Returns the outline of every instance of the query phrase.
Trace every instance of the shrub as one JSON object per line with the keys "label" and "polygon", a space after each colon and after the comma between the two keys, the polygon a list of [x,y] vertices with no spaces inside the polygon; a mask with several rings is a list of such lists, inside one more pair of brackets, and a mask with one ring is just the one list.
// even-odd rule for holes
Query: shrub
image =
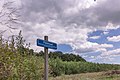
{"label": "shrub", "polygon": [[70,61],[72,62],[62,61],[63,60],[56,58],[58,59],[52,59],[50,62],[51,71],[51,75],[55,76],[59,76],[63,74],[67,74],[68,75],[72,74],[76,74],[90,72],[94,72],[105,71],[112,70],[116,70],[120,69],[120,65],[105,64],[101,64],[88,62],[82,62],[78,61],[80,62]]}

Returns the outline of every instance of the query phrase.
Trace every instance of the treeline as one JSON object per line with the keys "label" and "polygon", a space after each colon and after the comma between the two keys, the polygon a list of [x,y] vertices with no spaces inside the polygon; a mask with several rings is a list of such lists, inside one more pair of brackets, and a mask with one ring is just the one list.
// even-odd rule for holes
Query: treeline
{"label": "treeline", "polygon": [[85,73],[92,72],[94,72],[107,71],[112,70],[119,70],[120,69],[120,65],[107,64],[103,64],[88,62],[80,62],[82,61],[77,62],[71,61],[72,62],[61,61],[63,60],[56,58],[58,59],[54,59],[50,60],[49,64],[51,69],[51,75],[54,76],[66,75],[75,74]]}
{"label": "treeline", "polygon": [[[63,61],[75,61],[76,62],[81,61],[85,62],[87,61],[83,58],[81,56],[70,53],[71,54],[67,53],[63,54],[62,52],[58,51],[54,52],[51,52],[48,54],[50,59],[57,59],[58,58],[62,60]],[[44,52],[42,51],[38,53],[37,52],[36,56],[40,56],[44,57]]]}

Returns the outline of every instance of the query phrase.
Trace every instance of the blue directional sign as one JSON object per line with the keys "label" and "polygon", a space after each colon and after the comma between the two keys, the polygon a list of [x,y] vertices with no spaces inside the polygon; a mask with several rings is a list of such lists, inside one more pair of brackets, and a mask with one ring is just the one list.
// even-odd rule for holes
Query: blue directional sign
{"label": "blue directional sign", "polygon": [[53,49],[57,49],[57,44],[55,43],[44,40],[40,39],[37,39],[37,46],[45,47],[48,48]]}

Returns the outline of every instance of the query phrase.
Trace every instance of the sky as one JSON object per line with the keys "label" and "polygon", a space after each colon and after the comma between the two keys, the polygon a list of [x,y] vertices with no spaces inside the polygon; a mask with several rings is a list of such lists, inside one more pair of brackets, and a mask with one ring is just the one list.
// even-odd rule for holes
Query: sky
{"label": "sky", "polygon": [[[26,42],[31,43],[31,49],[32,47],[35,51],[39,51],[44,49],[42,48],[37,46],[36,43],[36,39],[41,38],[39,39],[43,39],[46,34],[49,38],[49,42],[50,41],[57,43],[59,49],[55,50],[51,50],[51,49],[48,51],[61,51],[65,53],[73,53],[81,56],[90,62],[107,63],[116,64],[120,64],[120,36],[120,4],[119,6],[120,0],[95,0],[97,1],[91,0],[13,0],[14,2],[13,7],[18,8],[20,8],[19,12],[20,16],[20,24],[16,26],[15,24],[13,27],[18,29],[14,30],[10,29],[4,25],[4,27],[0,27],[0,31],[7,30],[4,34],[5,39],[11,35],[15,35],[18,34],[19,30],[22,30],[23,35],[26,40]],[[5,0],[0,0],[1,1],[0,6],[2,6]],[[1,7],[0,7],[1,10],[3,8]]]}

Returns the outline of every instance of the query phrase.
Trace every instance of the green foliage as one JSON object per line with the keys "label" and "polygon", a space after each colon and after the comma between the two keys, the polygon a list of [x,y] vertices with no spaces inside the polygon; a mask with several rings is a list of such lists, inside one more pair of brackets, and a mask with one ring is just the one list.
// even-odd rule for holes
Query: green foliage
{"label": "green foliage", "polygon": [[24,55],[24,46],[25,40],[24,40],[22,35],[22,31],[20,30],[19,34],[16,38],[16,45],[17,49],[20,54]]}
{"label": "green foliage", "polygon": [[24,44],[25,44],[23,40],[23,38],[21,34],[21,32],[20,30],[19,37],[17,36],[15,41],[15,37],[13,36],[12,35],[11,41],[7,41],[7,40],[5,41],[2,37],[1,35],[0,40],[0,80],[41,80],[43,77],[43,58],[32,55],[27,55],[29,54],[33,54],[34,51],[31,49],[28,48],[30,47],[25,47]]}
{"label": "green foliage", "polygon": [[86,60],[81,57],[81,56],[73,54],[66,54],[68,53],[64,54],[63,53],[58,51],[59,52],[51,52],[49,53],[49,57],[54,59],[59,58],[63,61],[81,61],[86,62]]}
{"label": "green foliage", "polygon": [[64,74],[64,69],[63,71],[64,67],[61,60],[58,58],[56,59],[52,59],[49,61],[50,69],[51,69],[50,74],[53,76],[61,76],[59,75]]}
{"label": "green foliage", "polygon": [[[21,55],[17,54],[17,52],[14,52],[13,54],[13,50],[14,48],[11,49],[9,46],[8,41],[3,41],[2,37],[1,36],[0,46],[1,44],[0,49],[0,79],[6,79],[9,77],[7,76],[12,76],[11,72],[12,74],[12,69],[14,65],[13,63],[15,63],[17,59],[21,59],[20,58],[19,56]],[[12,43],[11,42],[11,44],[12,44]],[[19,58],[16,58],[17,57]]]}
{"label": "green foliage", "polygon": [[23,62],[22,60],[21,64],[15,65],[17,66],[13,68],[13,73],[14,73],[12,77],[14,79],[30,80],[38,80],[43,78],[43,66],[44,68],[42,60],[43,62],[43,59],[42,58],[34,56],[26,56],[25,58],[24,56]]}
{"label": "green foliage", "polygon": [[[79,61],[86,62],[86,60],[81,57],[81,56],[73,54],[66,54],[68,53],[64,54],[62,52],[56,51],[58,52],[50,52],[49,54],[49,58],[52,59],[57,59],[58,58],[62,60],[63,61],[74,61],[78,62]],[[40,52],[37,54],[35,55],[40,56],[44,57],[44,52],[42,51]]]}
{"label": "green foliage", "polygon": [[51,60],[50,64],[52,72],[50,73],[54,76],[59,76],[63,74],[68,74],[66,75],[75,74],[83,73],[92,72],[106,71],[111,70],[116,70],[120,69],[120,65],[105,64],[101,64],[88,62],[84,62],[78,61],[80,62],[70,61],[72,62],[63,61],[59,59],[53,59],[55,60]]}

